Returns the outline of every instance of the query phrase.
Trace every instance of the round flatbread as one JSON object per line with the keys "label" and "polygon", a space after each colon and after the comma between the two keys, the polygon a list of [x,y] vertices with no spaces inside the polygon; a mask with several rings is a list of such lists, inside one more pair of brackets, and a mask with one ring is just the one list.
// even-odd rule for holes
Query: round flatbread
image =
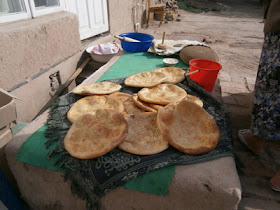
{"label": "round flatbread", "polygon": [[175,67],[167,67],[163,68],[160,68],[152,71],[155,72],[160,72],[165,74],[166,75],[166,79],[162,82],[166,83],[175,84],[182,82],[185,78],[185,73],[186,73],[183,69]]}
{"label": "round flatbread", "polygon": [[128,130],[128,134],[124,142],[119,145],[119,148],[125,151],[133,154],[142,155],[150,155],[158,153],[168,148],[168,143],[163,137],[159,129],[158,129],[156,121],[157,117],[157,113],[148,112],[142,113],[129,116],[125,118],[127,121],[129,126]]}
{"label": "round flatbread", "polygon": [[123,102],[130,97],[131,97],[131,95],[126,93],[120,92],[116,92],[109,95],[109,96],[116,99],[121,101],[122,102]]}
{"label": "round flatbread", "polygon": [[88,96],[81,99],[74,103],[72,107],[70,109],[67,114],[67,119],[68,117],[69,121],[73,123],[77,118],[84,114],[88,113],[95,114],[96,110],[99,109],[111,109],[121,113],[124,111],[124,105],[120,102],[122,101],[117,100],[106,95],[102,95],[100,96],[94,95],[96,96]]}
{"label": "round flatbread", "polygon": [[125,85],[133,87],[152,87],[161,83],[166,79],[166,75],[165,74],[160,72],[146,71],[147,72],[143,72],[135,74],[126,78],[124,82],[125,84]]}
{"label": "round flatbread", "polygon": [[146,111],[136,106],[133,101],[132,96],[130,96],[130,97],[126,99],[123,103],[124,107],[124,113],[129,114],[127,115],[131,115],[144,112]]}
{"label": "round flatbread", "polygon": [[74,88],[72,92],[76,94],[83,95],[99,95],[108,94],[119,91],[120,90],[122,86],[118,84],[107,81],[105,81],[101,82],[92,84],[88,84],[80,85]]}
{"label": "round flatbread", "polygon": [[121,114],[113,110],[102,109],[98,109],[95,115],[90,114],[86,114],[79,117],[72,125],[68,131],[64,139],[64,145],[65,149],[69,152],[71,156],[81,159],[89,159],[101,156],[109,152],[122,142],[123,142],[127,134],[128,128],[127,122]]}
{"label": "round flatbread", "polygon": [[206,153],[212,150],[217,146],[220,136],[219,129],[213,117],[202,108],[195,103],[191,102],[187,100],[182,100],[178,105],[172,104],[166,106],[158,110],[158,115],[157,120],[158,126],[162,133],[164,137],[169,143],[171,145],[177,149],[185,153],[195,155]]}
{"label": "round flatbread", "polygon": [[132,99],[135,105],[141,109],[142,109],[148,112],[157,112],[157,111],[149,106],[149,104],[140,100],[137,94],[133,94],[132,97]]}
{"label": "round flatbread", "polygon": [[175,85],[171,84],[160,84],[156,86],[151,88],[145,88],[141,89],[138,93],[140,100],[150,103],[160,104],[162,105],[166,105],[170,103],[173,103],[177,101],[182,99],[187,96],[187,94],[185,90]]}
{"label": "round flatbread", "polygon": [[195,103],[201,107],[203,107],[203,104],[202,99],[201,101],[198,97],[188,94],[186,98],[185,99]]}
{"label": "round flatbread", "polygon": [[[203,107],[203,103],[202,100],[201,100],[195,96],[189,94],[184,98],[182,100],[187,100],[191,102],[193,102],[200,106],[201,107]],[[176,101],[175,104],[178,104],[181,100],[178,101]]]}
{"label": "round flatbread", "polygon": [[149,106],[154,109],[157,110],[160,108],[164,107],[164,105],[155,104],[149,103]]}

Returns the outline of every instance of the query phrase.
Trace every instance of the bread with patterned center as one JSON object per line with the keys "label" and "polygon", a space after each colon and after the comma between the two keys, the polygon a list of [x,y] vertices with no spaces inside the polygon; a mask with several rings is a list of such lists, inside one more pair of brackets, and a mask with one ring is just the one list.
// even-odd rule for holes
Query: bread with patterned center
{"label": "bread with patterned center", "polygon": [[64,139],[64,145],[65,149],[69,152],[71,156],[81,159],[89,159],[98,157],[103,155],[109,152],[117,146],[122,142],[123,142],[127,134],[128,128],[127,122],[121,114],[113,110],[101,109],[97,109],[95,115],[91,114],[85,114],[79,117],[72,125],[68,131]]}
{"label": "bread with patterned center", "polygon": [[[197,97],[189,94],[184,98],[182,100],[187,100],[191,102],[193,102],[200,106],[201,107],[203,107],[203,103],[202,100],[201,100]],[[178,104],[181,100],[178,101],[176,101],[175,104]]]}
{"label": "bread with patterned center", "polygon": [[74,88],[72,92],[76,94],[83,95],[101,95],[108,94],[119,91],[120,90],[122,86],[118,84],[112,82],[106,81],[101,82],[92,84],[86,84],[80,85]]}
{"label": "bread with patterned center", "polygon": [[164,105],[155,104],[151,103],[149,103],[149,106],[154,109],[157,110],[160,108],[164,107]]}
{"label": "bread with patterned center", "polygon": [[128,123],[128,133],[126,137],[124,142],[119,145],[119,148],[125,151],[133,154],[142,155],[150,155],[158,153],[163,151],[168,148],[168,143],[163,137],[157,125],[156,121],[157,117],[157,113],[149,112],[144,113],[139,113],[134,115],[126,116],[125,118]]}
{"label": "bread with patterned center", "polygon": [[177,101],[182,99],[187,96],[187,92],[183,89],[173,84],[160,84],[156,86],[151,88],[145,88],[141,89],[138,93],[140,100],[150,103],[165,105],[170,104],[168,103],[173,103]]}
{"label": "bread with patterned center", "polygon": [[193,155],[197,155],[206,153],[212,150],[217,146],[220,136],[219,129],[213,117],[205,110],[195,103],[191,102],[187,100],[183,100],[176,105],[171,104],[159,109],[158,112],[157,123],[160,130],[164,137],[169,143],[171,145],[177,149],[185,153]]}
{"label": "bread with patterned center", "polygon": [[126,78],[124,82],[125,85],[133,87],[152,87],[161,83],[166,79],[166,75],[165,74],[160,72],[146,71],[147,72],[143,72],[135,74]]}
{"label": "bread with patterned center", "polygon": [[130,115],[144,112],[146,111],[142,109],[138,107],[137,107],[133,101],[132,96],[130,96],[130,97],[126,99],[123,103],[124,107],[124,114],[126,114]]}
{"label": "bread with patterned center", "polygon": [[166,79],[163,81],[164,83],[175,84],[182,82],[185,78],[185,73],[186,73],[183,69],[175,67],[163,67],[165,68],[160,68],[152,71],[155,72],[160,72],[165,74],[166,75]]}
{"label": "bread with patterned center", "polygon": [[99,109],[109,109],[114,110],[121,113],[124,111],[124,106],[121,101],[118,100],[110,97],[106,95],[95,95],[93,96],[88,96],[81,99],[74,103],[73,105],[68,112],[67,115],[68,120],[73,123],[77,118],[86,113],[95,114],[96,110]]}
{"label": "bread with patterned center", "polygon": [[148,105],[151,105],[147,103],[140,100],[137,94],[133,94],[132,97],[132,99],[135,105],[141,109],[146,111],[149,112],[157,112],[157,111]]}
{"label": "bread with patterned center", "polygon": [[109,96],[116,99],[121,101],[122,102],[123,102],[130,97],[131,97],[131,95],[126,93],[120,92],[116,92],[109,95]]}

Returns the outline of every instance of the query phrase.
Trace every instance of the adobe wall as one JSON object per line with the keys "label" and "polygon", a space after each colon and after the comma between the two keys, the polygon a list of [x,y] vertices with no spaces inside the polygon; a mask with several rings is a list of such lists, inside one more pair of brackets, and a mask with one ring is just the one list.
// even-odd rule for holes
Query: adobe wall
{"label": "adobe wall", "polygon": [[147,9],[147,0],[127,0],[123,1],[113,0],[108,0],[109,34],[95,37],[94,39],[81,42],[80,40],[78,22],[76,15],[68,12],[60,12],[37,17],[33,19],[23,20],[4,24],[0,24],[0,88],[7,90],[22,100],[16,100],[18,121],[30,122],[51,98],[54,93],[50,86],[50,81],[49,76],[56,72],[60,73],[62,85],[75,71],[80,64],[81,57],[87,46],[116,40],[113,36],[121,33],[134,31],[134,24],[133,7],[139,3],[140,5],[144,4],[146,8],[137,7],[137,14],[136,21],[140,23],[144,11]]}
{"label": "adobe wall", "polygon": [[[109,0],[108,3],[109,25],[110,33],[114,35],[118,35],[125,32],[134,32],[134,24],[133,7],[135,7],[139,2],[139,5],[145,5],[144,9],[140,6],[136,7],[136,12],[137,16],[136,18],[136,22],[144,22],[141,20],[145,19],[145,11],[147,8],[147,0],[126,0],[122,1],[116,0]],[[151,2],[155,1],[156,0],[151,0]],[[142,30],[140,29],[139,33]]]}
{"label": "adobe wall", "polygon": [[0,27],[0,44],[1,48],[0,53],[0,84],[1,88],[8,90],[24,80],[30,77],[44,69],[66,58],[79,52],[81,44],[79,39],[78,22],[76,17],[74,14],[66,12],[60,12],[31,19],[19,21],[11,23],[1,24]]}

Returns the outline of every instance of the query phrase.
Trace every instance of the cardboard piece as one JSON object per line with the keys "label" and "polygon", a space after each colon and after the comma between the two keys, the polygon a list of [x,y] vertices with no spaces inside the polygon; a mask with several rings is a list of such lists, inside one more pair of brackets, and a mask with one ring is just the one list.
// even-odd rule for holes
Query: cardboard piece
{"label": "cardboard piece", "polygon": [[8,126],[4,127],[4,128],[0,130],[0,157],[2,156],[1,151],[2,151],[1,147],[2,149],[12,138],[12,134],[11,130],[9,126]]}
{"label": "cardboard piece", "polygon": [[3,89],[0,89],[0,129],[1,129],[8,125],[12,122],[16,120],[17,117],[16,112],[16,107],[14,99],[14,97]]}
{"label": "cardboard piece", "polygon": [[15,97],[13,96],[9,93],[2,89],[0,89],[0,149],[4,147],[11,139],[12,137],[12,133],[10,129],[10,126],[11,122],[15,121],[17,117],[16,111],[16,107],[14,99]]}

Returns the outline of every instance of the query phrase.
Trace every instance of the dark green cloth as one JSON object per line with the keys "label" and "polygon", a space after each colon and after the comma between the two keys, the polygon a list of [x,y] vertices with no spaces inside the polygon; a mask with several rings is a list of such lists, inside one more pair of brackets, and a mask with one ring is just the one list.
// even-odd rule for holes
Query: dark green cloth
{"label": "dark green cloth", "polygon": [[33,165],[43,168],[46,168],[51,170],[60,171],[64,171],[59,167],[54,164],[58,160],[55,158],[49,159],[48,157],[48,153],[54,149],[56,145],[57,144],[52,144],[47,150],[45,144],[48,140],[44,135],[47,128],[47,127],[48,126],[44,125],[29,137],[21,147],[18,152],[16,158],[16,160]]}
{"label": "dark green cloth", "polygon": [[[71,188],[72,192],[81,198],[87,200],[88,209],[95,207],[101,197],[118,186],[128,184],[124,187],[140,186],[139,190],[143,192],[152,192],[151,187],[156,186],[150,183],[160,183],[155,188],[157,193],[161,195],[165,194],[175,169],[175,164],[190,164],[208,161],[227,156],[232,156],[231,133],[229,118],[222,104],[211,95],[196,84],[190,78],[176,85],[186,90],[189,93],[198,97],[203,100],[205,110],[213,116],[216,121],[221,133],[221,138],[217,147],[209,153],[201,155],[195,156],[184,154],[172,147],[160,153],[149,156],[140,156],[127,153],[117,148],[105,155],[100,157],[88,160],[81,160],[71,157],[68,152],[64,149],[63,142],[64,137],[71,125],[66,116],[69,109],[81,96],[70,93],[60,97],[52,104],[50,114],[47,123],[48,128],[45,133],[48,137],[47,146],[56,147],[48,154],[52,158],[56,158],[58,166],[65,170],[66,178],[71,178]],[[125,53],[98,81],[119,77],[124,77],[136,73],[163,67],[162,58],[149,53]],[[139,88],[127,87],[124,83],[124,78],[119,79],[109,80],[123,86],[120,91],[131,94],[139,91]],[[158,180],[162,178],[166,178],[165,186]],[[137,184],[127,182],[135,178],[139,178],[139,180],[134,180]],[[30,143],[26,142],[20,150],[26,147]],[[145,176],[151,176],[152,179],[148,178],[144,183]],[[18,157],[19,161],[22,153],[24,153],[20,151]],[[44,159],[40,162],[41,168],[45,160]],[[177,66],[185,67],[181,62]],[[33,152],[40,153],[36,148]],[[48,150],[43,154],[45,158]],[[33,161],[38,158],[32,158]],[[149,175],[150,171],[154,173]],[[167,172],[164,169],[158,170],[163,167]],[[146,186],[142,185],[146,182]]]}
{"label": "dark green cloth", "polygon": [[[71,157],[67,151],[65,151],[63,144],[63,139],[71,125],[67,118],[66,114],[72,105],[82,97],[71,93],[65,95],[58,98],[56,102],[52,104],[50,115],[48,119],[48,129],[45,134],[51,139],[46,143],[50,144],[53,141],[58,143],[56,148],[51,152],[50,156],[55,155],[59,155],[58,163],[62,168],[66,170],[66,175],[71,179],[72,183],[71,188],[73,193],[87,201],[89,210],[97,206],[99,199],[107,193],[119,186],[125,184],[126,182],[142,175],[161,168],[177,165],[198,163],[208,161],[227,156],[232,156],[231,133],[229,117],[222,104],[209,93],[200,87],[189,78],[177,85],[185,90],[189,93],[202,99],[204,103],[204,109],[213,116],[220,130],[220,139],[216,148],[208,153],[200,155],[187,155],[177,150],[171,146],[163,152],[152,155],[141,156],[128,153],[116,148],[104,155],[100,157],[88,160],[82,160]],[[132,94],[137,92],[141,89],[129,87],[124,84],[124,78],[108,80],[122,86],[120,91],[125,93]]]}
{"label": "dark green cloth", "polygon": [[123,186],[124,188],[129,189],[133,189],[141,192],[155,194],[165,196],[167,193],[170,183],[175,171],[175,166],[170,166],[168,167],[156,170],[135,178],[130,181],[126,182]]}
{"label": "dark green cloth", "polygon": [[[146,71],[150,71],[159,68],[165,67],[164,63],[163,62],[163,57],[155,55],[151,53],[145,52],[137,53],[133,53],[125,52],[121,57],[119,60],[117,60],[103,76],[96,81],[98,82],[110,79],[123,78],[138,73]],[[179,63],[175,65],[173,66],[175,67],[182,68],[186,68],[189,66],[186,66],[179,58]]]}
{"label": "dark green cloth", "polygon": [[[19,151],[16,158],[19,161],[33,165],[43,168],[46,168],[51,170],[63,172],[63,170],[57,165],[55,165],[57,158],[48,159],[48,153],[54,149],[57,143],[52,144],[48,149],[45,147],[45,143],[49,140],[44,135],[48,126],[44,125],[38,130],[32,134],[22,146]],[[153,171],[149,173],[136,178],[124,184],[123,187],[130,189],[137,190],[141,192],[156,194],[165,196],[168,190],[169,184],[174,174],[175,166],[171,166],[169,167]]]}

